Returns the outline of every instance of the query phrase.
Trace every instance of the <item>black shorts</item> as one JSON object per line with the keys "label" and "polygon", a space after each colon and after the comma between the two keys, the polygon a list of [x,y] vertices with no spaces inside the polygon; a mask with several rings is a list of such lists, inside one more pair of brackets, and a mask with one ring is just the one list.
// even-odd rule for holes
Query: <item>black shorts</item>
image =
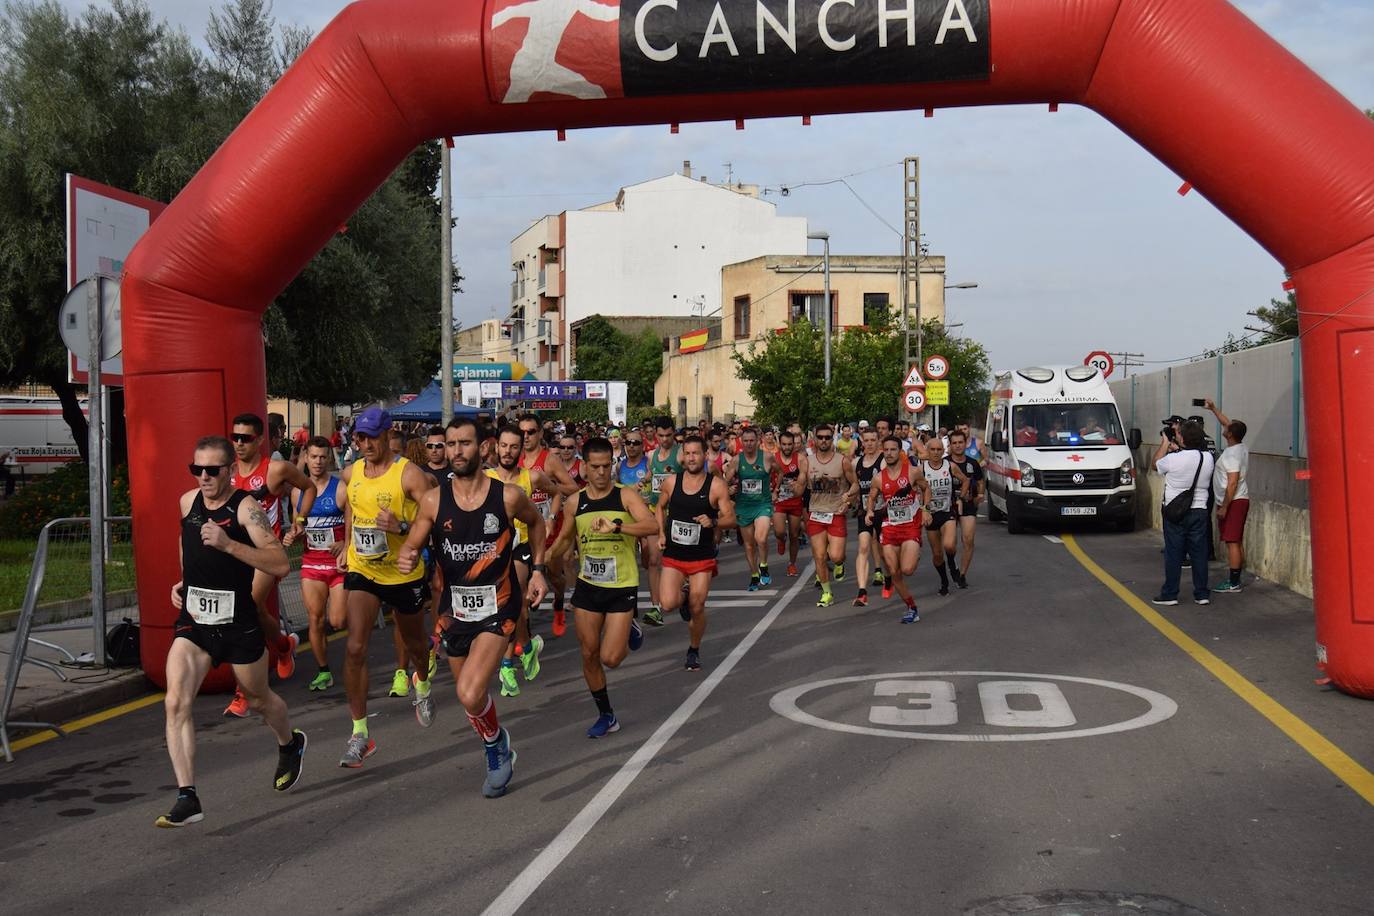
{"label": "black shorts", "polygon": [[514,548],[513,559],[523,564],[528,568],[533,566],[531,543],[523,542]]}
{"label": "black shorts", "polygon": [[234,624],[219,626],[209,626],[197,624],[188,620],[178,620],[174,630],[174,638],[184,638],[210,656],[213,665],[228,663],[234,665],[246,665],[256,663],[267,651],[261,627],[255,623],[250,625]]}
{"label": "black shorts", "polygon": [[418,579],[413,582],[400,584],[384,584],[378,583],[357,572],[349,571],[345,576],[343,586],[346,591],[360,591],[368,593],[378,598],[382,604],[392,607],[396,612],[409,615],[421,612],[430,597],[427,578]]}
{"label": "black shorts", "polygon": [[508,641],[514,637],[516,616],[498,613],[489,619],[475,623],[467,623],[461,622],[450,616],[441,617],[441,632],[440,643],[449,658],[464,658],[469,654],[471,646],[477,635],[488,633],[503,637]]}
{"label": "black shorts", "polygon": [[955,513],[951,510],[931,512],[932,519],[926,526],[926,530],[937,531],[946,523],[955,520]]}
{"label": "black shorts", "polygon": [[959,518],[976,518],[978,514],[978,506],[975,501],[959,499],[956,504],[957,506],[957,514]]}
{"label": "black shorts", "polygon": [[595,585],[578,578],[570,601],[574,609],[604,614],[609,613],[633,613],[637,607],[638,586],[622,588],[611,588]]}
{"label": "black shorts", "polygon": [[866,533],[874,537],[878,537],[881,532],[882,522],[885,517],[885,512],[876,512],[873,517],[873,525],[866,524],[864,513],[857,515],[857,534],[861,535]]}

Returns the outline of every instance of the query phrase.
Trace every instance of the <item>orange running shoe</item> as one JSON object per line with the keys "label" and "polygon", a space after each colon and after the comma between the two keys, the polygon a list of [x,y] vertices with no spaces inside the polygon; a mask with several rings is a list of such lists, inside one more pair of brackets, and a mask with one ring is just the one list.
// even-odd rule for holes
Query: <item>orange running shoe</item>
{"label": "orange running shoe", "polygon": [[236,688],[234,696],[230,703],[223,712],[224,717],[232,717],[243,718],[249,716],[249,708],[246,698],[240,690]]}
{"label": "orange running shoe", "polygon": [[552,635],[555,637],[560,637],[564,635],[566,631],[566,614],[565,610],[554,610],[552,622]]}
{"label": "orange running shoe", "polygon": [[882,590],[882,597],[885,599],[889,599],[892,597],[893,589],[892,585],[889,583],[885,583]]}
{"label": "orange running shoe", "polygon": [[286,635],[286,639],[289,645],[289,650],[279,653],[276,662],[276,671],[279,678],[284,680],[290,678],[294,673],[296,667],[295,656],[296,650],[300,643],[300,637],[293,632]]}
{"label": "orange running shoe", "polygon": [[788,576],[795,577],[799,574],[797,567],[794,563],[789,563],[786,570],[786,573]]}

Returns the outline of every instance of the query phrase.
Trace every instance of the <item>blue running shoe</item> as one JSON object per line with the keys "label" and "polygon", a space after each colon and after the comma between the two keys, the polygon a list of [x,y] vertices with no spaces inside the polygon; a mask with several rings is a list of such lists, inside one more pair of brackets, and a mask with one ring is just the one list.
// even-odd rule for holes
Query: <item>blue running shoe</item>
{"label": "blue running shoe", "polygon": [[596,721],[587,731],[587,735],[589,739],[597,739],[602,738],[611,733],[619,731],[620,726],[616,717],[612,714],[602,714]]}
{"label": "blue running shoe", "polygon": [[760,577],[759,579],[760,585],[766,587],[771,585],[771,576],[767,570],[767,566],[761,566],[760,571]]}
{"label": "blue running shoe", "polygon": [[503,727],[496,741],[489,744],[484,744],[487,768],[487,775],[482,791],[485,798],[497,798],[505,795],[509,783],[513,776],[513,766],[517,756],[511,745],[508,731]]}
{"label": "blue running shoe", "polygon": [[747,591],[754,592],[758,590],[760,586],[760,581],[759,577],[751,577],[750,581],[747,587]]}
{"label": "blue running shoe", "polygon": [[914,606],[910,606],[906,614],[901,619],[901,623],[906,624],[912,624],[920,621],[920,617],[917,608]]}
{"label": "blue running shoe", "polygon": [[630,630],[628,640],[628,646],[631,651],[636,651],[642,646],[644,639],[644,635],[642,630],[637,621],[632,619],[630,625]]}

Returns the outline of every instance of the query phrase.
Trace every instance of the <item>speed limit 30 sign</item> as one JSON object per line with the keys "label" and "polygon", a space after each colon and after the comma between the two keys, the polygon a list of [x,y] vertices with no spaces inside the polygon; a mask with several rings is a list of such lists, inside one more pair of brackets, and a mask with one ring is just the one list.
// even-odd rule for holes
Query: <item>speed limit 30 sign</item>
{"label": "speed limit 30 sign", "polygon": [[1090,366],[1097,368],[1102,374],[1104,378],[1110,377],[1114,369],[1114,361],[1109,353],[1100,350],[1091,352],[1084,360],[1084,364]]}
{"label": "speed limit 30 sign", "polygon": [[904,405],[907,411],[914,414],[923,410],[926,404],[926,397],[923,391],[917,388],[906,389],[903,397]]}

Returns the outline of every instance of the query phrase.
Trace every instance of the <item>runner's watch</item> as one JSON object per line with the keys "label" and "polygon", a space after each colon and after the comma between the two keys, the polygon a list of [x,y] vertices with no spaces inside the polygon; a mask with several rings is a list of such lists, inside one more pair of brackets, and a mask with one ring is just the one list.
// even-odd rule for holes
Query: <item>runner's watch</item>
{"label": "runner's watch", "polygon": [[547,572],[547,565],[544,563],[537,563],[533,564],[531,568],[532,572],[536,572],[543,573]]}

